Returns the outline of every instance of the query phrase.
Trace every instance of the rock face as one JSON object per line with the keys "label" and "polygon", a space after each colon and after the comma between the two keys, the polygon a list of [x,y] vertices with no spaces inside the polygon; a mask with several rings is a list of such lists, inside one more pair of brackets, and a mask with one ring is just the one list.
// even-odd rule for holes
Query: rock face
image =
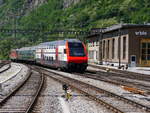
{"label": "rock face", "polygon": [[3,0],[0,0],[0,5],[1,5],[5,2]]}
{"label": "rock face", "polygon": [[32,8],[36,7],[46,2],[48,1],[46,0],[27,0],[27,2],[31,9]]}
{"label": "rock face", "polygon": [[63,7],[66,8],[70,7],[70,6],[80,2],[82,0],[64,0]]}

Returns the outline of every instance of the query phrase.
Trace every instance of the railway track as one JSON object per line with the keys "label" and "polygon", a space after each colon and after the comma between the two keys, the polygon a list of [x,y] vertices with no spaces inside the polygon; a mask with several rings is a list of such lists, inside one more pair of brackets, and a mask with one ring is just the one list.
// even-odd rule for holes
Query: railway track
{"label": "railway track", "polygon": [[132,87],[133,91],[132,89],[131,92],[143,95],[149,95],[150,93],[150,84],[148,85],[149,84],[144,84],[144,82],[141,83],[141,81],[139,84],[137,80],[127,79],[125,76],[125,78],[121,76],[120,78],[118,73],[117,77],[115,77],[114,73],[104,72],[99,72],[87,71],[83,74],[77,73],[74,74],[78,74],[78,75],[93,79],[102,81],[112,84],[120,86],[124,86],[129,88],[131,89]]}
{"label": "railway track", "polygon": [[15,113],[27,113],[31,111],[32,111],[32,106],[33,106],[36,99],[37,98],[40,91],[42,87],[43,81],[44,83],[44,78],[43,74],[40,73],[40,74],[34,71],[28,73],[28,77],[24,82],[19,84],[18,87],[15,88],[13,92],[4,97],[0,102],[0,112],[5,113],[10,113],[8,112]]}
{"label": "railway track", "polygon": [[[115,69],[113,68],[109,68],[100,66],[90,65],[89,63],[89,66],[99,69],[107,71],[105,70],[109,69],[110,72],[108,73],[111,73],[111,77],[113,74],[113,76],[117,76],[118,75],[122,77],[129,78],[134,80],[135,79],[145,81],[150,82],[150,76],[145,74],[141,74],[139,73],[133,72],[122,70]],[[102,73],[102,71],[94,71],[97,73]]]}
{"label": "railway track", "polygon": [[[11,68],[11,64],[7,64],[8,66],[7,67],[3,69],[1,67],[0,73],[2,73],[10,69]],[[5,66],[6,66],[6,65],[5,64]],[[4,66],[3,65],[3,67],[4,67]]]}
{"label": "railway track", "polygon": [[4,61],[0,61],[0,68],[3,67],[3,66],[11,63],[11,61],[6,61],[8,60]]}
{"label": "railway track", "polygon": [[[5,63],[0,63],[0,73],[2,73],[6,71],[11,68],[11,62],[8,62],[7,63],[5,62]],[[6,66],[4,67],[4,66]],[[8,65],[8,66],[7,65]],[[7,66],[7,67],[6,67]]]}
{"label": "railway track", "polygon": [[[106,107],[107,108],[116,113],[126,113],[130,112],[143,113],[148,113],[150,110],[150,108],[141,104],[137,103],[133,101],[123,97],[99,88],[86,83],[80,81],[63,75],[61,75],[55,72],[51,72],[49,71],[38,67],[38,70],[42,69],[42,72],[46,75],[60,82],[68,84],[69,86],[78,90],[85,95],[94,100],[100,103]],[[54,74],[51,74],[52,73]]]}

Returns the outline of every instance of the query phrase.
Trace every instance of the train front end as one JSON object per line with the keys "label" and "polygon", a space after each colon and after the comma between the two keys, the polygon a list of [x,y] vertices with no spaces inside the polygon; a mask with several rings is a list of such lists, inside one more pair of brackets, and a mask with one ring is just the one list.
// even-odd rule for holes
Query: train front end
{"label": "train front end", "polygon": [[84,72],[86,69],[88,65],[88,58],[86,48],[84,44],[80,41],[67,41],[66,45],[67,59],[68,66],[67,67],[69,71],[71,71]]}

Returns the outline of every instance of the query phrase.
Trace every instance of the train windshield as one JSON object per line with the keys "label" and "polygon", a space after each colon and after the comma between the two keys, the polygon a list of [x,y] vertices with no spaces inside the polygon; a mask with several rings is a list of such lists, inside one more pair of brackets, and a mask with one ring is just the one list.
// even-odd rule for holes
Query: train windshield
{"label": "train windshield", "polygon": [[85,53],[84,48],[82,43],[78,43],[70,42],[68,44],[70,51],[70,56],[85,56]]}

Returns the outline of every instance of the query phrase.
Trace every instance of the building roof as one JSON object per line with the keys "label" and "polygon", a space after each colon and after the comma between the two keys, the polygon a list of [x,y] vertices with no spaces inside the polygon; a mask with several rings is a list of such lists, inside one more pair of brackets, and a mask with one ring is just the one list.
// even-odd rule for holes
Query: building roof
{"label": "building roof", "polygon": [[106,28],[103,33],[113,31],[119,29],[125,28],[129,28],[142,27],[149,27],[150,29],[150,24],[116,24],[118,25],[114,25]]}

